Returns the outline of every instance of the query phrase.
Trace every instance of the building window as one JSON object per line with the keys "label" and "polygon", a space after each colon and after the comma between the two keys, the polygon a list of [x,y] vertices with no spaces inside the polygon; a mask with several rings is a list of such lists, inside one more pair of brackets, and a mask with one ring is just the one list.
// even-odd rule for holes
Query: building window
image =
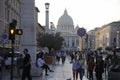
{"label": "building window", "polygon": [[74,41],[72,39],[72,47],[76,46],[75,45]]}

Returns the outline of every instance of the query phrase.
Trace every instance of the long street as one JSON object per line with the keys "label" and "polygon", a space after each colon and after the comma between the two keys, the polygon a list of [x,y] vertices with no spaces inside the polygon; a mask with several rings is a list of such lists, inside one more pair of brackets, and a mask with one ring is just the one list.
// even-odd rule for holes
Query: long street
{"label": "long street", "polygon": [[[48,72],[49,75],[47,76],[45,76],[45,72],[44,74],[45,71],[43,69],[43,75],[39,77],[33,77],[32,76],[33,80],[73,80],[72,75],[72,64],[70,62],[70,57],[67,57],[65,62],[63,65],[60,61],[59,65],[57,62],[55,65],[50,65],[50,68],[55,72]],[[6,71],[2,72],[2,80],[10,80],[10,76],[9,78],[10,73],[9,72],[5,70]],[[83,80],[88,80],[86,76],[87,76],[87,72],[85,69],[85,77],[84,75]],[[105,75],[104,73],[103,75],[103,80],[107,80],[106,76]],[[14,78],[14,80],[21,80],[21,77],[16,77],[18,78]],[[95,71],[94,74],[94,80],[96,80],[95,75]],[[80,80],[79,77],[78,80]]]}

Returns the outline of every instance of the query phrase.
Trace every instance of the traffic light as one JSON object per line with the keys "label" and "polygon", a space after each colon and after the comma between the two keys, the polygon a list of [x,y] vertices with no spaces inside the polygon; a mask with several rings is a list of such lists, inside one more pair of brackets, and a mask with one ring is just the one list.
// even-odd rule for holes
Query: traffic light
{"label": "traffic light", "polygon": [[23,34],[23,30],[21,29],[16,29],[16,34],[18,35],[22,35]]}
{"label": "traffic light", "polygon": [[9,25],[9,40],[15,40],[15,34],[20,35],[24,34],[23,33],[23,30],[21,29],[16,29],[17,21],[13,19],[11,23]]}
{"label": "traffic light", "polygon": [[16,19],[15,21],[14,19],[9,25],[9,40],[15,40],[15,30],[17,23]]}

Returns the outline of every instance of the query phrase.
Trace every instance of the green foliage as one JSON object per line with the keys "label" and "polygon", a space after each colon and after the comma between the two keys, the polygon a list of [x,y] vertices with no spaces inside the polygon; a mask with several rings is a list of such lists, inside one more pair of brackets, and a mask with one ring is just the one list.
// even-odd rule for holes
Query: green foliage
{"label": "green foliage", "polygon": [[53,48],[55,50],[59,50],[61,47],[64,40],[60,35],[59,33],[53,34],[46,34],[38,33],[37,38],[37,43],[38,47],[48,47],[49,51],[50,50]]}
{"label": "green foliage", "polygon": [[101,51],[102,49],[102,47],[98,47],[97,50]]}
{"label": "green foliage", "polygon": [[107,46],[107,47],[104,49],[109,51],[112,50],[112,48]]}
{"label": "green foliage", "polygon": [[120,58],[118,56],[114,55],[115,56],[112,56],[111,60],[111,64],[117,64],[115,65],[119,64],[120,66]]}

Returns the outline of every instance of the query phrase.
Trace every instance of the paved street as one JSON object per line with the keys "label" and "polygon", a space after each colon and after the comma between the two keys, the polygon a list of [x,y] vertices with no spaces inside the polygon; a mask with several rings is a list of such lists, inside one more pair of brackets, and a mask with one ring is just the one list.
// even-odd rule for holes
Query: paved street
{"label": "paved street", "polygon": [[[49,75],[47,76],[46,77],[43,70],[43,75],[39,77],[33,77],[33,80],[65,80],[69,79],[73,80],[72,75],[72,64],[70,64],[70,61],[68,57],[67,56],[65,64],[62,64],[61,61],[58,65],[57,62],[55,66],[54,67],[53,65],[49,67],[53,68],[51,69],[55,71],[53,72],[48,72]],[[2,73],[3,76],[1,80],[10,80],[9,72],[7,71],[6,71]],[[19,78],[15,78],[12,80],[21,80],[20,76]],[[86,72],[83,80],[88,80],[86,77]],[[104,75],[103,73],[104,79],[102,80],[107,80]],[[95,79],[95,76],[94,77]]]}

